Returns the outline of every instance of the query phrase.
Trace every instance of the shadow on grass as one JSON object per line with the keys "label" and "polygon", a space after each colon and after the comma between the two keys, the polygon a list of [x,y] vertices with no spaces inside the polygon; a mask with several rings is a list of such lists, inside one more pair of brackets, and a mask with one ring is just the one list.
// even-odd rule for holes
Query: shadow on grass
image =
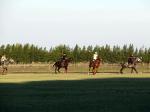
{"label": "shadow on grass", "polygon": [[63,81],[43,81],[31,82],[16,84],[8,83],[0,84],[0,112],[148,112],[150,109],[150,79],[137,79],[117,78],[113,78],[111,79],[95,79],[85,80]]}

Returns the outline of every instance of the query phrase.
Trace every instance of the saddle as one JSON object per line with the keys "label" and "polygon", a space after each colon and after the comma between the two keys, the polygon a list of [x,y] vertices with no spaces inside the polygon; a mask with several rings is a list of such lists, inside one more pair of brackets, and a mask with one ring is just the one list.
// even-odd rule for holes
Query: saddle
{"label": "saddle", "polygon": [[62,59],[61,62],[60,60],[61,66],[65,66],[65,63],[66,59]]}
{"label": "saddle", "polygon": [[133,67],[133,64],[128,64],[128,67]]}
{"label": "saddle", "polygon": [[92,60],[92,61],[95,65],[96,61],[98,61],[98,60],[97,58],[96,60]]}

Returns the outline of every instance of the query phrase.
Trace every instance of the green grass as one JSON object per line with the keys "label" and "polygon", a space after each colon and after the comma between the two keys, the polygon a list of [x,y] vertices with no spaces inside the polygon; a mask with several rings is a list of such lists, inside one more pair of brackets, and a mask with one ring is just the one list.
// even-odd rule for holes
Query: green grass
{"label": "green grass", "polygon": [[58,75],[52,74],[9,74],[5,76],[0,76],[0,112],[148,112],[150,109],[150,74],[123,74],[125,75],[117,74],[97,74],[96,76],[84,74],[56,74]]}

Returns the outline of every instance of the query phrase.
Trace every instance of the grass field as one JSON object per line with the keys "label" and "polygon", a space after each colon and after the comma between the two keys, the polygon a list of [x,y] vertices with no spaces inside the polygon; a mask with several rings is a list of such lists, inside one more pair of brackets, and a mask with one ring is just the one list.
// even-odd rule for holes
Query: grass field
{"label": "grass field", "polygon": [[122,74],[124,75],[118,74],[98,74],[94,76],[83,73],[81,74],[74,73],[74,74],[68,73],[70,74],[45,74],[41,73],[35,74],[31,73],[21,74],[9,74],[4,76],[0,75],[0,112],[146,112],[150,111],[150,74]]}
{"label": "grass field", "polygon": [[[14,65],[10,65],[8,68],[8,72],[13,73],[32,73],[30,72],[35,73],[50,73],[54,72],[54,69],[53,64],[18,64]],[[87,62],[85,63],[70,63],[68,68],[68,72],[88,72],[88,67],[89,63]],[[105,63],[101,65],[100,66],[98,71],[101,72],[119,72],[121,68],[120,64],[109,64]],[[139,73],[144,72],[149,72],[150,74],[150,65],[148,64],[146,64],[142,63],[144,64],[139,64],[137,65],[137,69]],[[124,72],[126,73],[130,73],[131,69],[125,69]],[[60,69],[62,73],[64,70],[64,69]],[[0,69],[1,71],[1,67]]]}

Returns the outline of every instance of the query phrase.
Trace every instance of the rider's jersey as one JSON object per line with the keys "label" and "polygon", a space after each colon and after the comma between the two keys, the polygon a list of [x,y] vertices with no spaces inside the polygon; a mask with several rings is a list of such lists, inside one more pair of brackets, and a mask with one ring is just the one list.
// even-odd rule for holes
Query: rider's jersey
{"label": "rider's jersey", "polygon": [[94,54],[93,57],[94,60],[96,60],[98,56],[97,54]]}
{"label": "rider's jersey", "polygon": [[133,64],[134,57],[129,57],[128,60],[128,64]]}

